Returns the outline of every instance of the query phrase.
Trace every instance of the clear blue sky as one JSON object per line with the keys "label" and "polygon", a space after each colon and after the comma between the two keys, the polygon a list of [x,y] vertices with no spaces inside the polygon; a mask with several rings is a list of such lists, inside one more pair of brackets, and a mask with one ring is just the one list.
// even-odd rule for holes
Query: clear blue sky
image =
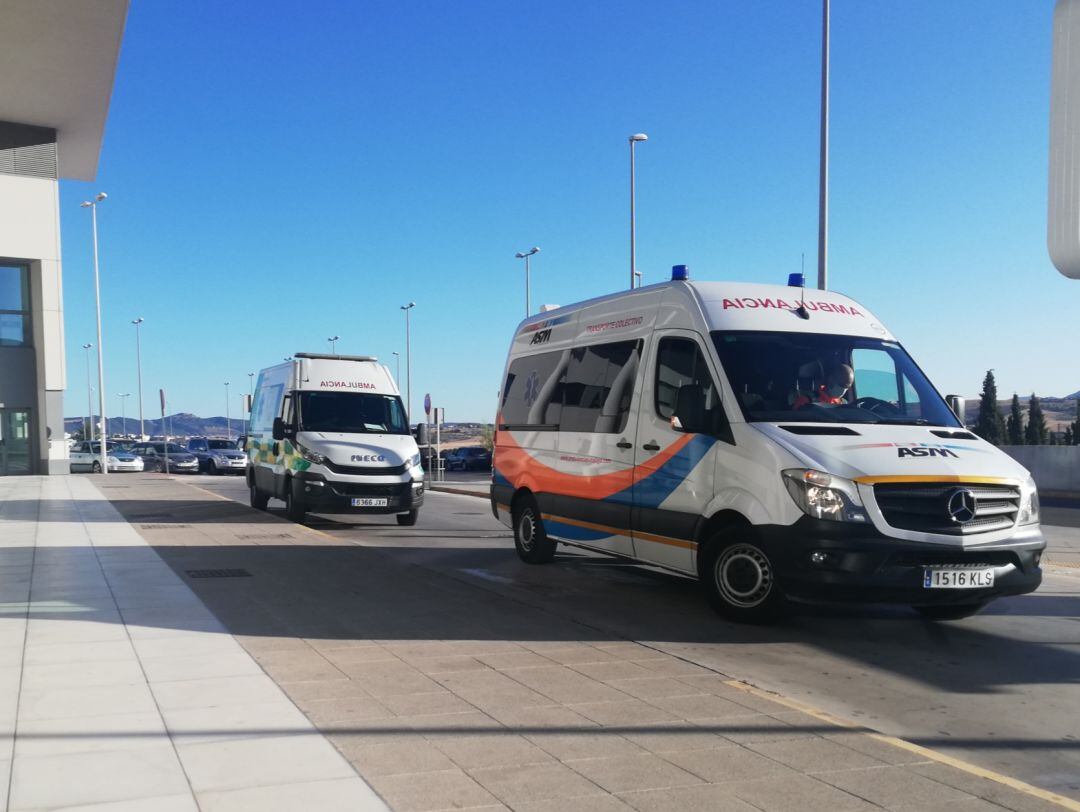
{"label": "clear blue sky", "polygon": [[[540,245],[533,267],[533,303],[567,303],[623,288],[628,276],[628,133],[645,131],[651,139],[638,150],[638,265],[650,282],[666,277],[672,264],[689,263],[694,278],[783,282],[805,253],[809,277],[816,264],[820,10],[817,2],[390,2],[136,2],[128,19],[97,183],[64,182],[61,194],[69,381],[66,414],[82,414],[86,388],[82,343],[94,340],[88,215],[77,204],[100,188],[111,195],[100,211],[108,412],[119,415],[117,392],[135,392],[134,317],[142,315],[146,412],[156,413],[157,387],[167,387],[171,411],[223,415],[225,380],[244,393],[248,374],[297,351],[323,351],[328,335],[340,334],[339,353],[405,354],[402,304],[413,299],[414,407],[429,390],[451,420],[491,420],[508,340],[524,309],[523,269],[514,252]],[[1019,3],[1008,0],[834,0],[832,36],[831,286],[865,303],[898,335],[942,391],[976,394],[986,368],[996,367],[1000,391],[1062,395],[1080,389],[1075,347],[1080,287],[1052,269],[1045,246],[1051,0]]]}

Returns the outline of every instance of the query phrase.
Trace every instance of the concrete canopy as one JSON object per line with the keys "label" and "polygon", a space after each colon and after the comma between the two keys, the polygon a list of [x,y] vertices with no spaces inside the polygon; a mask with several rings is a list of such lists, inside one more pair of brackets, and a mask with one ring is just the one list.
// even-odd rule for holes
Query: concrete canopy
{"label": "concrete canopy", "polygon": [[88,181],[95,178],[129,0],[0,0],[0,73],[4,89],[0,96],[0,120],[57,129],[60,177]]}

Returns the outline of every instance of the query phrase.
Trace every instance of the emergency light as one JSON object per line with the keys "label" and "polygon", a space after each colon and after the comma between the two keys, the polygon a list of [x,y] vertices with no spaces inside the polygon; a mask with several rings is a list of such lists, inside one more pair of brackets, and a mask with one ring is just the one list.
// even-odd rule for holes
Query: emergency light
{"label": "emergency light", "polygon": [[788,286],[804,288],[805,286],[805,275],[799,271],[795,273],[790,273],[788,279]]}
{"label": "emergency light", "polygon": [[672,281],[685,281],[689,280],[689,270],[687,265],[674,265],[672,268],[672,273],[671,277]]}

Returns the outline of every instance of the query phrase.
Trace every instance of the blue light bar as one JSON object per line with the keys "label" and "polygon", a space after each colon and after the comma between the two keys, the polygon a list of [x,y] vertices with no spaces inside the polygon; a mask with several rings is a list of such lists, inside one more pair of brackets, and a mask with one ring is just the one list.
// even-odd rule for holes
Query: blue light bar
{"label": "blue light bar", "polygon": [[805,275],[802,273],[790,273],[788,279],[788,286],[795,287],[805,287]]}
{"label": "blue light bar", "polygon": [[689,270],[687,265],[674,265],[672,268],[672,273],[671,277],[672,281],[685,281],[689,280]]}

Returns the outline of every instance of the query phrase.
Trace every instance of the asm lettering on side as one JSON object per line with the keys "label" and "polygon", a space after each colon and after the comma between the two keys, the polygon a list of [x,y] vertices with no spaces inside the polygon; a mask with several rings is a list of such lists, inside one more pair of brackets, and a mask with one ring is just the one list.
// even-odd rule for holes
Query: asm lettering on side
{"label": "asm lettering on side", "polygon": [[536,332],[530,342],[530,345],[538,345],[546,343],[550,340],[552,329],[548,328]]}
{"label": "asm lettering on side", "polygon": [[901,447],[897,448],[898,458],[913,457],[944,457],[959,458],[956,453],[946,448],[922,446],[917,446],[913,447]]}

